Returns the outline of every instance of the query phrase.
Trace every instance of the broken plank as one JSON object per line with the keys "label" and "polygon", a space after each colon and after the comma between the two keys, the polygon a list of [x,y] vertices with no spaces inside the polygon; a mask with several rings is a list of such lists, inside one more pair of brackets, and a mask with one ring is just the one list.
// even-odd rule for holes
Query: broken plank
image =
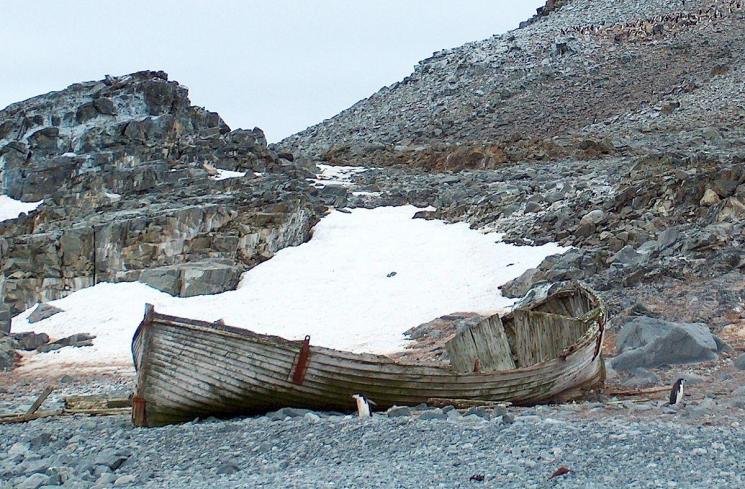
{"label": "broken plank", "polygon": [[47,386],[37,398],[29,409],[25,414],[29,416],[34,414],[51,393],[53,390],[53,386]]}
{"label": "broken plank", "polygon": [[125,408],[131,406],[131,399],[128,397],[112,397],[100,395],[77,395],[73,396],[68,396],[64,398],[65,410],[103,409],[114,408]]}
{"label": "broken plank", "polygon": [[62,414],[62,410],[57,410],[55,411],[41,411],[31,414],[23,413],[25,414],[20,414],[0,415],[0,424],[8,424],[23,423],[37,419],[55,416],[58,416]]}
{"label": "broken plank", "polygon": [[76,414],[94,416],[106,416],[127,414],[131,413],[131,407],[119,407],[117,408],[86,409],[65,409],[62,414],[65,415],[74,415]]}

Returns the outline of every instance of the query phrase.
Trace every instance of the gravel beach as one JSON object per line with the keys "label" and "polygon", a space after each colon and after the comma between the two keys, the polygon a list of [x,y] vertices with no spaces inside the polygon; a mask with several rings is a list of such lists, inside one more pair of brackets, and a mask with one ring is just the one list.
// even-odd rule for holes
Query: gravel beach
{"label": "gravel beach", "polygon": [[[585,419],[564,407],[546,407],[538,409],[512,409],[504,417],[480,410],[464,415],[457,411],[426,410],[393,417],[378,415],[366,420],[348,416],[290,410],[259,417],[223,421],[207,420],[156,429],[133,428],[127,417],[88,418],[82,417],[40,419],[23,425],[0,426],[0,478],[3,488],[35,488],[53,484],[68,487],[228,488],[235,487],[351,488],[355,487],[404,488],[443,487],[644,487],[659,488],[742,487],[745,482],[745,429],[737,424],[711,426],[687,422],[680,414],[660,414],[638,420],[611,415]],[[561,465],[572,470],[568,474],[548,480]]]}

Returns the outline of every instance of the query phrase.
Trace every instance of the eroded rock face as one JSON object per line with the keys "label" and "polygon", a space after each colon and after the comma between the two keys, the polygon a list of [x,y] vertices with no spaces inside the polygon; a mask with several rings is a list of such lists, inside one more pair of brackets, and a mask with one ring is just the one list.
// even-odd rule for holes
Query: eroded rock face
{"label": "eroded rock face", "polygon": [[[323,209],[305,181],[311,174],[299,164],[283,159],[268,149],[261,129],[231,131],[217,114],[190,104],[186,87],[168,80],[166,73],[149,71],[77,85],[11,105],[0,113],[0,189],[9,196],[26,201],[45,200],[41,207],[29,216],[0,223],[0,289],[4,303],[15,313],[36,303],[50,301],[99,282],[141,280],[169,293],[186,296],[220,292],[234,288],[242,272],[274,255],[280,249],[305,242]],[[205,168],[242,172],[244,177],[217,180]]]}

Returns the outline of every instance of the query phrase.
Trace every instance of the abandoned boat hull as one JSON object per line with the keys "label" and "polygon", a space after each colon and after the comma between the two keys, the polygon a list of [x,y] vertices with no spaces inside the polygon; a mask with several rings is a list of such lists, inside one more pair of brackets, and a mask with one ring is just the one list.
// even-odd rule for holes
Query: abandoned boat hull
{"label": "abandoned boat hull", "polygon": [[460,373],[446,365],[401,364],[381,355],[351,353],[310,345],[308,341],[293,341],[221,325],[160,314],[150,306],[133,339],[133,356],[138,375],[133,407],[133,422],[138,426],[155,426],[192,420],[197,417],[247,415],[261,413],[284,407],[296,407],[320,410],[353,410],[356,406],[351,394],[364,393],[382,409],[395,405],[415,405],[433,398],[502,401],[523,404],[546,402],[576,390],[602,382],[604,373],[599,347],[602,341],[605,310],[599,305],[586,318],[588,325],[586,333],[559,357],[527,367],[501,371]]}

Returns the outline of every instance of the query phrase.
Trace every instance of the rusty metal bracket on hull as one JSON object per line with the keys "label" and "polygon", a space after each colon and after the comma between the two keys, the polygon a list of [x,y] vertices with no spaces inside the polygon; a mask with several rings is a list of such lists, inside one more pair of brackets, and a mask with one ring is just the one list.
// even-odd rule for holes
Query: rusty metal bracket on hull
{"label": "rusty metal bracket on hull", "polygon": [[292,376],[292,382],[298,385],[302,385],[303,383],[309,360],[310,354],[310,337],[308,334],[304,339],[301,349],[298,355]]}

